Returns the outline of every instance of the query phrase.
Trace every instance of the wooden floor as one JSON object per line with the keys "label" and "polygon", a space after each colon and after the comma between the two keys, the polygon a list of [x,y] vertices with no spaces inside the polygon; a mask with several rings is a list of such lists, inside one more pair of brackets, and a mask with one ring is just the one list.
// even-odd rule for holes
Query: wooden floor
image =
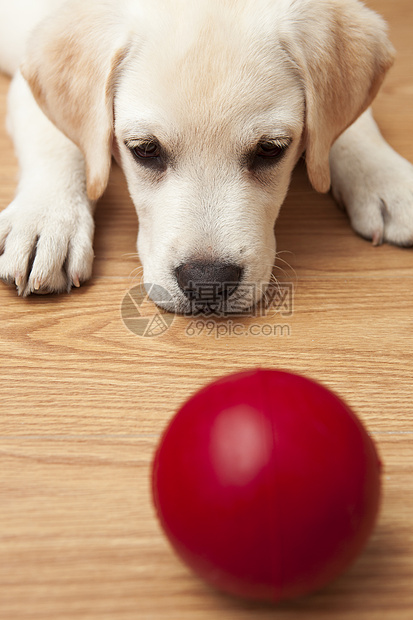
{"label": "wooden floor", "polygon": [[[70,295],[18,298],[14,290],[0,283],[0,616],[3,620],[102,620],[310,619],[409,620],[413,614],[413,251],[385,245],[376,249],[355,235],[330,196],[318,195],[310,188],[303,167],[298,167],[290,194],[277,226],[278,245],[288,265],[281,279],[294,284],[294,312],[241,320],[242,325],[278,326],[273,335],[239,336],[192,328],[191,319],[177,316],[163,336],[143,337],[130,332],[121,321],[121,303],[128,290],[137,283],[135,248],[137,221],[121,172],[115,167],[106,194],[98,206],[94,274],[90,283]],[[240,602],[212,591],[175,558],[157,523],[150,497],[150,465],[159,436],[178,406],[195,390],[216,376],[257,365],[305,373],[337,391],[357,412],[376,441],[384,464],[384,497],[378,525],[366,549],[352,568],[325,590],[308,598],[274,608]],[[403,155],[413,162],[413,5],[410,0],[370,0],[369,5],[386,15],[399,56],[375,105],[376,116],[388,141]],[[0,208],[5,208],[15,192],[17,167],[9,137],[0,129]],[[0,113],[4,116],[8,79],[0,76]]]}

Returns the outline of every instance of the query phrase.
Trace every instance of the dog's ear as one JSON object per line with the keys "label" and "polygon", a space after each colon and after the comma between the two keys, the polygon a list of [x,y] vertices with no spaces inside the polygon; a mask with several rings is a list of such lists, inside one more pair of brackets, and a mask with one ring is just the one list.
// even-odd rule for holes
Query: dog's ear
{"label": "dog's ear", "polygon": [[282,40],[283,46],[301,77],[305,94],[306,109],[305,134],[306,166],[311,183],[317,191],[326,192],[330,187],[329,151],[332,145],[342,132],[346,129],[368,108],[378,91],[386,73],[393,63],[394,51],[387,37],[386,23],[375,13],[356,0],[322,0],[315,2],[308,0],[301,0],[295,3],[296,15],[292,15],[283,31]]}
{"label": "dog's ear", "polygon": [[107,185],[111,163],[111,149],[113,133],[113,99],[117,71],[126,53],[125,28],[121,27],[119,14],[110,14],[107,3],[100,3],[100,10],[95,9],[95,4],[76,0],[43,22],[32,35],[21,70],[42,110],[57,127],[81,149],[85,157],[87,177],[87,190],[89,198],[94,200],[100,197]]}

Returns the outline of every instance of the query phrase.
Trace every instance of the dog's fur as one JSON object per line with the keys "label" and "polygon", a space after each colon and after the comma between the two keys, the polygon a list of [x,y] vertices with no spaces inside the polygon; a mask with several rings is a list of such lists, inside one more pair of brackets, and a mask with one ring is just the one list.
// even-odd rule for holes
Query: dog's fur
{"label": "dog's fur", "polygon": [[[113,154],[123,168],[139,218],[138,250],[144,271],[144,281],[158,283],[172,295],[173,304],[163,304],[170,309],[185,311],[190,303],[183,283],[231,279],[243,283],[266,284],[270,280],[275,254],[274,224],[289,186],[291,172],[304,150],[311,185],[320,192],[331,190],[348,211],[354,229],[377,244],[385,241],[402,245],[413,245],[413,167],[386,145],[368,109],[394,59],[383,20],[357,0],[68,0],[0,0],[0,67],[14,76],[10,91],[9,125],[22,170],[16,198],[0,215],[0,278],[16,284],[19,294],[67,290],[90,277],[92,268],[93,204],[105,191]],[[242,287],[226,301],[248,309],[260,297],[259,287]]]}

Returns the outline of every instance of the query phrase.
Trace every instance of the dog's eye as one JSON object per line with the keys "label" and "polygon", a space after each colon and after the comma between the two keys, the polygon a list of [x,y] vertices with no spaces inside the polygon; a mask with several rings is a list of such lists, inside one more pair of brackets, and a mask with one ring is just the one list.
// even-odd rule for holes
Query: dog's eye
{"label": "dog's eye", "polygon": [[152,159],[160,157],[160,147],[158,143],[154,141],[145,142],[131,148],[132,151],[136,158],[144,160]]}
{"label": "dog's eye", "polygon": [[146,139],[135,139],[125,140],[125,145],[131,152],[136,162],[138,162],[140,166],[155,173],[165,172],[167,165],[167,155],[158,141],[154,138],[149,137]]}
{"label": "dog's eye", "polygon": [[279,161],[281,161],[291,142],[291,139],[287,137],[268,139],[263,138],[249,155],[247,160],[250,171],[258,173],[263,170],[270,169],[277,165]]}
{"label": "dog's eye", "polygon": [[259,143],[255,155],[256,157],[264,159],[279,159],[284,153],[288,147],[288,142],[274,141],[264,141]]}

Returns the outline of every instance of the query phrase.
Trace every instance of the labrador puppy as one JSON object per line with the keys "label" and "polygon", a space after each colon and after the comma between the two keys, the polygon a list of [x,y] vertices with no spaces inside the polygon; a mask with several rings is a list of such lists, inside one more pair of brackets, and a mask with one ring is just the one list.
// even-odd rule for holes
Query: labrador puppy
{"label": "labrador puppy", "polygon": [[20,163],[21,175],[15,200],[0,214],[0,278],[16,286],[19,294],[66,291],[91,277],[93,256],[93,207],[106,188],[113,155],[123,168],[139,220],[138,251],[143,267],[144,281],[159,284],[171,297],[155,300],[169,310],[186,313],[199,283],[216,285],[227,308],[248,309],[259,300],[270,280],[276,251],[274,224],[287,192],[293,168],[304,152],[310,182],[319,193],[330,190],[346,209],[355,231],[374,242],[413,245],[413,167],[390,148],[379,132],[369,107],[394,59],[383,20],[357,0],[25,0],[0,0],[0,67],[14,76],[10,89],[8,124]]}

